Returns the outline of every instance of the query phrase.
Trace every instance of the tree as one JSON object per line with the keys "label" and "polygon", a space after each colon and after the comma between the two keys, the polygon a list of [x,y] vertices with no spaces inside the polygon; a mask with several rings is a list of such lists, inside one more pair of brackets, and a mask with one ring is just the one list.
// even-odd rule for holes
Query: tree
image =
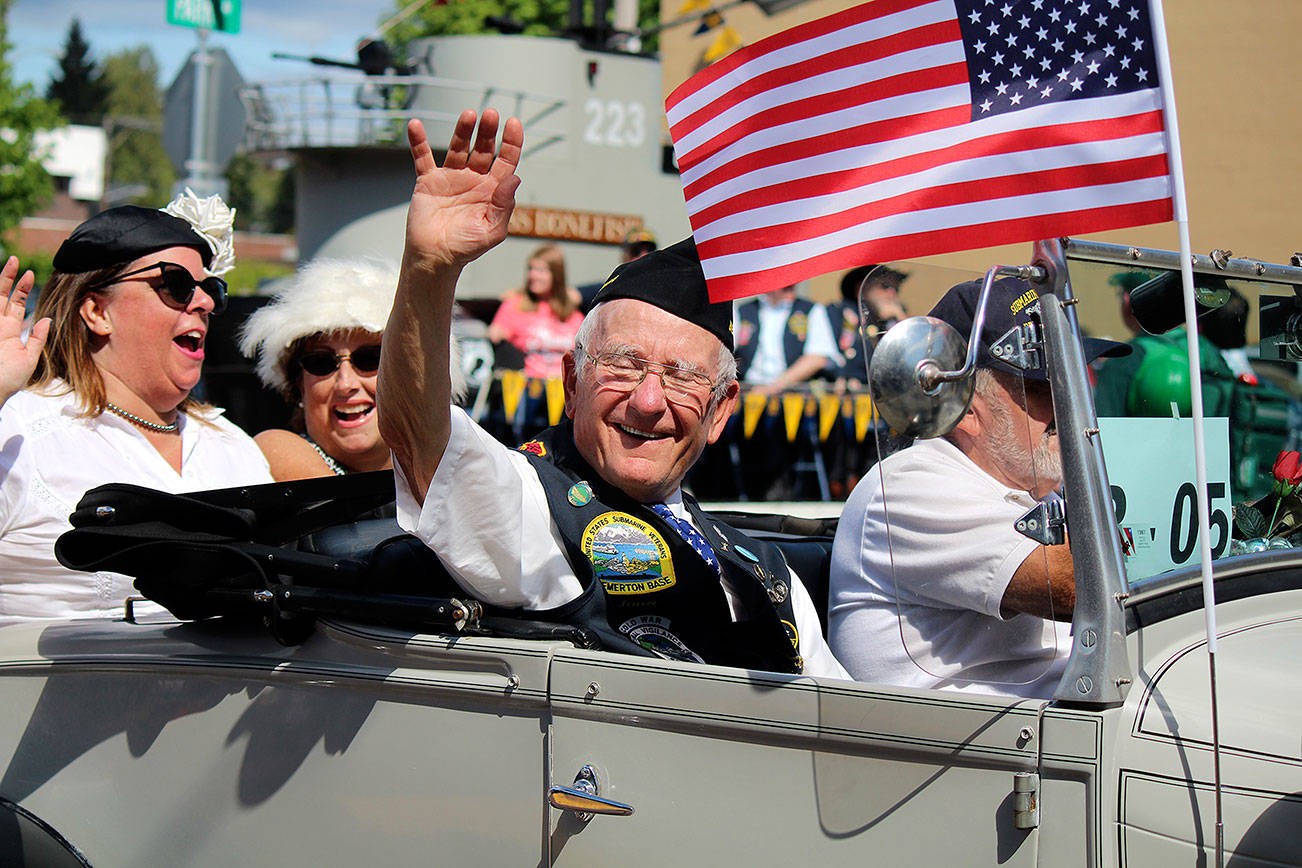
{"label": "tree", "polygon": [[50,81],[45,98],[59,103],[62,113],[71,123],[99,125],[104,115],[108,88],[101,79],[90,56],[90,47],[83,38],[79,19],[73,18],[59,61],[60,69],[59,76]]}
{"label": "tree", "polygon": [[35,211],[50,197],[53,188],[52,181],[40,162],[41,153],[35,142],[36,133],[59,125],[58,115],[53,106],[37,96],[29,85],[15,85],[8,59],[10,46],[8,38],[7,15],[11,0],[0,0],[0,168],[0,236],[7,235],[22,219]]}
{"label": "tree", "polygon": [[106,91],[104,126],[109,139],[109,184],[111,188],[144,188],[129,199],[140,204],[162,205],[170,198],[175,172],[163,147],[161,136],[162,112],[162,95],[158,81],[159,66],[149,46],[142,45],[115,52],[104,61],[101,79]]}
{"label": "tree", "polygon": [[[427,36],[458,35],[497,32],[484,21],[490,16],[513,19],[524,26],[523,33],[527,35],[557,36],[569,27],[569,0],[460,0],[454,3],[430,3],[394,27],[388,34],[389,39],[401,53],[412,40]],[[660,0],[639,0],[638,23],[644,28],[653,27],[659,22]],[[643,42],[643,50],[654,50],[654,36]],[[398,0],[394,12],[410,5],[410,0]]]}

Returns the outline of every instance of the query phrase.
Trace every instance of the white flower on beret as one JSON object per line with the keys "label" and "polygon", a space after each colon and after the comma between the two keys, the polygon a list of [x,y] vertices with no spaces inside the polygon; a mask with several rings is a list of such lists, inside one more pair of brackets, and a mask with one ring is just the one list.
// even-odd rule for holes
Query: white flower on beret
{"label": "white flower on beret", "polygon": [[219,276],[231,270],[235,264],[233,237],[235,211],[227,206],[217,194],[201,199],[187,186],[184,193],[178,196],[162,210],[167,213],[185,220],[191,225],[195,232],[205,240],[213,251],[212,261],[206,269],[209,275]]}

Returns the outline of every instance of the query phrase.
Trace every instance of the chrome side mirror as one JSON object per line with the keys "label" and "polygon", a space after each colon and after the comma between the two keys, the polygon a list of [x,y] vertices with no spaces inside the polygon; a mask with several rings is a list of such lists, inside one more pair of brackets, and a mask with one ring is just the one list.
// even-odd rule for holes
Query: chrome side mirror
{"label": "chrome side mirror", "polygon": [[951,381],[940,380],[936,375],[942,372],[957,371],[963,368],[967,357],[967,343],[957,330],[944,321],[929,316],[917,316],[904,319],[888,331],[877,344],[871,360],[869,382],[874,403],[880,415],[895,432],[920,439],[942,436],[952,430],[966,411],[973,395],[974,378],[971,374]]}

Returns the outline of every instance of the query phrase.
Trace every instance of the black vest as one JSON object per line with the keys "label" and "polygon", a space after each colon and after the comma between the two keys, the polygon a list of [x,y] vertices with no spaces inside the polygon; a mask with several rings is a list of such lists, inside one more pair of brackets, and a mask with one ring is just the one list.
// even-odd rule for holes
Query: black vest
{"label": "black vest", "polygon": [[[738,379],[743,380],[757,353],[759,342],[759,300],[754,300],[740,305],[737,312],[738,328],[735,336],[737,341]],[[788,367],[804,354],[804,347],[808,331],[808,322],[814,303],[806,299],[798,298],[793,301],[783,332],[784,367]]]}
{"label": "black vest", "polygon": [[520,447],[538,474],[546,494],[551,514],[564,542],[568,561],[585,590],[577,599],[553,610],[533,613],[537,618],[581,625],[596,633],[608,649],[638,654],[771,671],[800,673],[803,668],[786,563],[777,547],[750,538],[702,512],[694,500],[684,494],[684,504],[713,549],[730,584],[742,601],[747,619],[733,622],[718,574],[660,516],[603,481],[575,450],[568,421]]}

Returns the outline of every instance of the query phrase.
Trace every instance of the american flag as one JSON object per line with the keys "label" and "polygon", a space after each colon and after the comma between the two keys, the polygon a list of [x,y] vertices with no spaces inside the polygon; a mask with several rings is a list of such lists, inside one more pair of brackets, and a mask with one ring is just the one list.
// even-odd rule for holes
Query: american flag
{"label": "american flag", "polygon": [[721,301],[765,292],[809,277],[870,263],[1172,220],[1172,193],[1156,61],[1147,0],[873,0],[819,20],[809,22],[740,50],[689,79],[668,97],[667,112],[693,231],[713,298]]}

